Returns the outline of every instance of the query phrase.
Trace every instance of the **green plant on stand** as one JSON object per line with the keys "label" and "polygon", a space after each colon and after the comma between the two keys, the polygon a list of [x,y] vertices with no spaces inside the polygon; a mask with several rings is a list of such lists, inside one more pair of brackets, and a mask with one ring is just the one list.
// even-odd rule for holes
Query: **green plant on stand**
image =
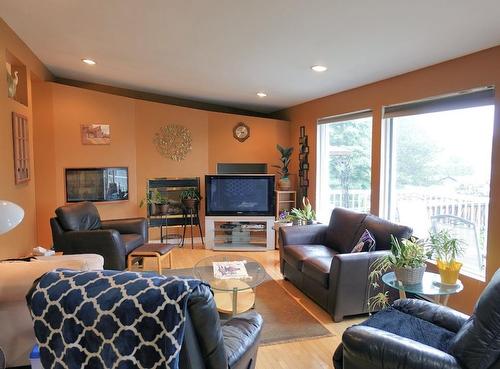
{"label": "green plant on stand", "polygon": [[290,214],[293,218],[295,220],[300,224],[311,224],[316,220],[316,216],[315,212],[312,208],[312,206],[310,202],[307,197],[303,197],[302,204],[303,202],[303,207],[302,209],[294,208],[291,210]]}
{"label": "green plant on stand", "polygon": [[151,214],[154,215],[162,214],[166,213],[167,209],[167,199],[165,199],[159,190],[155,188],[155,189],[151,190],[147,190],[145,196],[140,203],[140,207],[142,207],[146,204],[151,207]]}
{"label": "green plant on stand", "polygon": [[195,209],[198,205],[201,200],[201,196],[199,190],[195,188],[191,188],[182,192],[180,197],[183,204],[187,209]]}
{"label": "green plant on stand", "polygon": [[283,147],[278,144],[276,146],[281,155],[281,165],[273,165],[273,167],[278,168],[278,173],[280,176],[278,183],[278,189],[283,191],[290,190],[291,186],[289,175],[288,165],[289,165],[293,151],[293,147]]}
{"label": "green plant on stand", "polygon": [[444,229],[438,232],[431,233],[429,237],[429,242],[433,257],[435,258],[440,275],[442,283],[453,285],[457,283],[458,278],[462,263],[456,260],[464,254],[465,249],[465,245],[464,241],[452,236],[449,230]]}
{"label": "green plant on stand", "polygon": [[[420,283],[425,272],[427,259],[431,257],[431,252],[427,250],[427,241],[413,237],[399,240],[391,234],[391,246],[390,253],[375,260],[370,266],[369,281],[370,285],[375,289],[380,287],[378,282],[381,278],[388,270],[393,269],[398,280],[405,284],[413,284]],[[381,292],[369,298],[368,303],[369,311],[373,311],[378,308],[382,308],[388,305],[388,291]]]}

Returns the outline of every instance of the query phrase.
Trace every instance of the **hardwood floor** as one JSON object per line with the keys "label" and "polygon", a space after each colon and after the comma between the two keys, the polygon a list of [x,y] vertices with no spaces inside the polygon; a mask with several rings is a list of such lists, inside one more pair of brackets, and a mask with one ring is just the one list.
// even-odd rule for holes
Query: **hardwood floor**
{"label": "hardwood floor", "polygon": [[[240,253],[258,260],[263,265],[268,273],[299,303],[323,324],[334,335],[330,337],[263,346],[259,348],[257,363],[257,369],[314,369],[333,368],[332,357],[334,351],[340,342],[341,336],[346,328],[363,320],[363,318],[356,318],[346,319],[340,323],[334,323],[329,315],[290,283],[284,280],[279,270],[279,257],[278,250],[265,252],[244,252]],[[173,262],[174,268],[188,268],[204,257],[212,255],[217,252],[202,249],[200,244],[193,249],[187,248],[173,250]]]}

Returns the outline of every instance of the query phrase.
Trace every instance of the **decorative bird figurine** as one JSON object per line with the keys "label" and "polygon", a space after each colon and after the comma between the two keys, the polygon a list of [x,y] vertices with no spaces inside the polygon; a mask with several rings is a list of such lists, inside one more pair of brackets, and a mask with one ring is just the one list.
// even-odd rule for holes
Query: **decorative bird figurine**
{"label": "decorative bird figurine", "polygon": [[18,71],[14,71],[14,77],[10,74],[12,73],[7,73],[8,94],[8,95],[10,98],[14,98],[16,93],[18,82],[19,82]]}

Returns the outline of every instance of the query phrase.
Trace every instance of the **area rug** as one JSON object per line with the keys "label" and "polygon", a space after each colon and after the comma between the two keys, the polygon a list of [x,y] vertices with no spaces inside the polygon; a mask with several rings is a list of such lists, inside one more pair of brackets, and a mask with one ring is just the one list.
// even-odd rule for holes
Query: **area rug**
{"label": "area rug", "polygon": [[[325,328],[322,324],[298,303],[275,281],[268,274],[265,281],[256,288],[256,295],[255,310],[263,316],[264,324],[261,339],[261,345],[268,345],[317,338],[332,336],[332,333]],[[194,275],[191,268],[184,269],[164,269],[162,274],[169,275],[190,276]],[[222,319],[228,319],[223,314]]]}

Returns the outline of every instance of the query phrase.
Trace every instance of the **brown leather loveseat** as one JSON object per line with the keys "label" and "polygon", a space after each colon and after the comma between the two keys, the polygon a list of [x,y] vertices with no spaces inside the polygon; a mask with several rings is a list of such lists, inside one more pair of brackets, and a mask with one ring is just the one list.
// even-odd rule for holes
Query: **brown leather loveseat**
{"label": "brown leather loveseat", "polygon": [[[368,277],[370,265],[377,258],[387,253],[390,248],[390,234],[394,235],[398,239],[411,237],[412,229],[408,227],[392,223],[370,214],[356,212],[341,208],[335,208],[332,213],[329,225],[320,224],[316,225],[284,227],[280,228],[280,269],[285,278],[291,282],[328,312],[336,322],[341,321],[344,316],[366,313],[368,309],[367,300],[370,295]],[[375,251],[367,252],[352,252],[353,248],[357,245],[365,230],[369,231],[375,240]]]}

